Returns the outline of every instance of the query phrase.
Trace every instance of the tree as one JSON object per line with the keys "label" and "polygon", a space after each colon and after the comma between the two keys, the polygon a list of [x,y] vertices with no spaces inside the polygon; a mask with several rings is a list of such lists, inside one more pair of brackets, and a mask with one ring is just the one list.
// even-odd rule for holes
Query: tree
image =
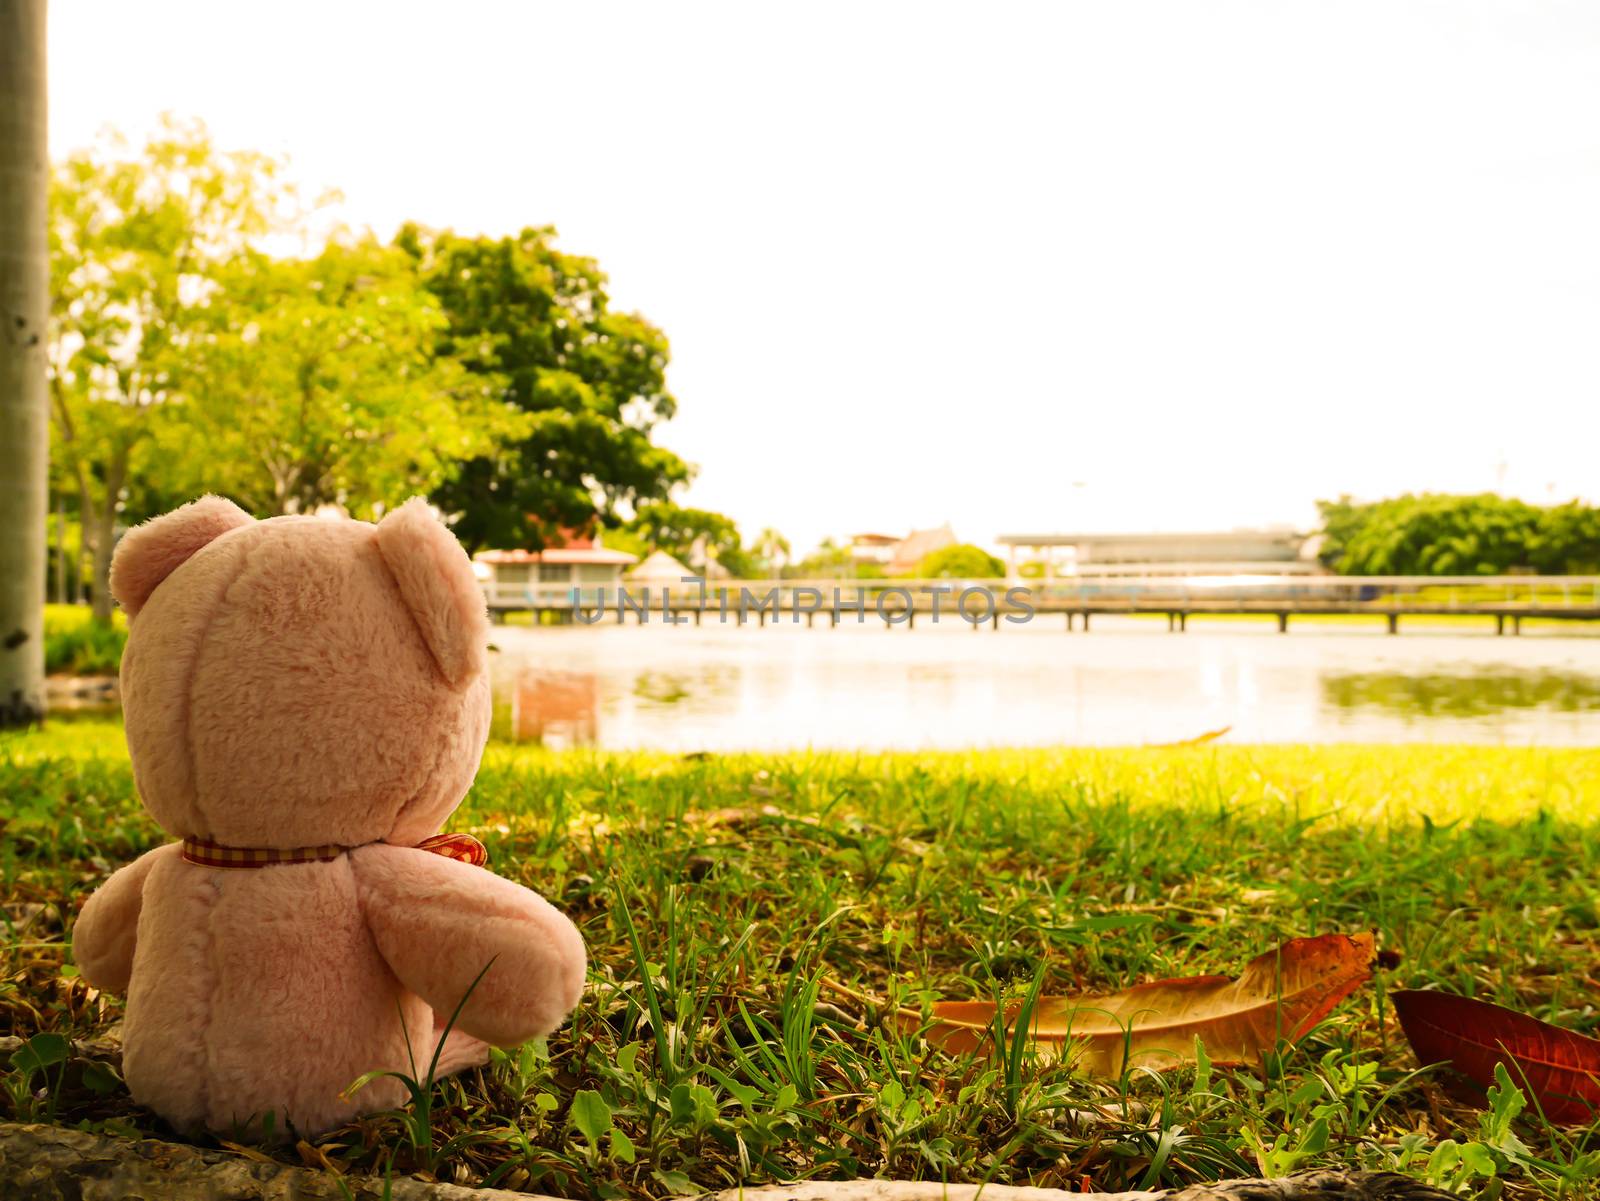
{"label": "tree", "polygon": [[620,527],[624,533],[632,535],[653,549],[659,549],[692,566],[704,566],[690,560],[709,555],[734,575],[743,577],[748,566],[740,534],[734,521],[722,514],[700,509],[682,507],[670,502],[656,502],[641,506],[635,516]]}
{"label": "tree", "polygon": [[1600,574],[1600,507],[1587,506],[1575,501],[1542,510],[1537,536],[1529,551],[1531,563],[1538,572],[1545,574]]}
{"label": "tree", "polygon": [[602,531],[600,536],[603,544],[606,548],[632,554],[641,560],[648,556],[654,549],[647,540],[635,532],[619,527]]}
{"label": "tree", "polygon": [[216,272],[264,235],[294,228],[294,192],[277,181],[278,163],[259,154],[218,152],[202,125],[180,125],[169,120],[135,157],[126,156],[115,142],[107,151],[74,154],[56,170],[50,197],[50,267],[52,298],[49,345],[52,448],[60,472],[72,480],[86,544],[93,558],[93,611],[100,622],[109,620],[112,603],[107,581],[117,524],[137,490],[151,505],[164,505],[174,497],[160,495],[166,475],[155,469],[154,438],[176,416],[177,374],[191,349],[199,310],[214,290]]}
{"label": "tree", "polygon": [[44,0],[0,0],[0,311],[5,325],[0,331],[0,727],[35,722],[44,714],[43,616],[48,467],[48,418],[45,347],[48,328],[46,10]]}
{"label": "tree", "polygon": [[766,527],[758,535],[753,548],[754,553],[765,566],[767,574],[775,578],[779,576],[791,557],[791,547],[787,540],[774,528]]}
{"label": "tree", "polygon": [[171,461],[187,465],[188,492],[224,491],[260,515],[305,512],[332,503],[367,518],[411,494],[430,491],[453,476],[462,461],[492,452],[502,439],[526,433],[528,417],[502,401],[497,377],[474,373],[436,351],[445,318],[433,296],[419,285],[411,255],[367,239],[329,242],[314,259],[275,259],[253,251],[241,255],[214,275],[215,289],[195,315],[195,334],[179,376],[184,420],[171,431],[175,439],[205,448],[200,456],[173,445]]}
{"label": "tree", "polygon": [[1600,563],[1600,510],[1576,503],[1546,508],[1489,493],[1472,495],[1410,494],[1370,503],[1356,503],[1348,497],[1318,503],[1323,521],[1322,561],[1344,575],[1482,575],[1529,570],[1544,573],[1580,572]]}
{"label": "tree", "polygon": [[825,537],[815,549],[782,572],[786,577],[797,579],[852,579],[873,580],[887,578],[884,564],[858,558],[851,545],[838,543],[831,537]]}
{"label": "tree", "polygon": [[486,545],[540,547],[561,537],[562,530],[588,528],[595,518],[616,526],[627,508],[667,499],[673,488],[688,481],[692,470],[679,457],[651,442],[652,430],[676,409],[664,379],[670,351],[664,334],[640,316],[611,311],[605,277],[593,260],[556,250],[554,229],[529,227],[514,237],[470,238],[406,227],[396,242],[417,260],[424,285],[437,297],[446,318],[439,349],[495,383],[503,399],[530,416],[525,435],[465,464],[457,476],[433,491],[434,500],[453,519],[456,533],[470,548]]}
{"label": "tree", "polygon": [[978,547],[970,544],[955,544],[930,553],[919,562],[916,577],[924,579],[979,579],[1004,578],[1005,566],[999,559]]}

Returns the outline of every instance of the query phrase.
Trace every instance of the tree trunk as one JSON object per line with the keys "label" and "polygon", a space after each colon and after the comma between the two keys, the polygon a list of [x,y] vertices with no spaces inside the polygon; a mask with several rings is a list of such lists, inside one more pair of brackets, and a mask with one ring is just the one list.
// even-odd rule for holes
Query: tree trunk
{"label": "tree trunk", "polygon": [[55,560],[56,564],[55,597],[57,603],[64,606],[67,602],[66,514],[64,497],[57,501],[56,524],[56,549]]}
{"label": "tree trunk", "polygon": [[114,601],[109,582],[116,535],[116,515],[131,452],[125,443],[119,443],[116,450],[107,463],[103,502],[97,505],[91,504],[88,495],[83,497],[83,509],[88,515],[84,525],[85,537],[92,543],[92,616],[100,624],[110,624]]}
{"label": "tree trunk", "polygon": [[104,510],[96,515],[92,544],[92,613],[95,621],[104,624],[111,622],[113,603],[109,582],[115,537],[115,521],[114,498],[108,496]]}
{"label": "tree trunk", "polygon": [[45,352],[49,302],[47,234],[48,179],[45,0],[0,0],[0,324],[0,549],[0,727],[36,722],[44,713],[43,613],[48,499],[48,402]]}

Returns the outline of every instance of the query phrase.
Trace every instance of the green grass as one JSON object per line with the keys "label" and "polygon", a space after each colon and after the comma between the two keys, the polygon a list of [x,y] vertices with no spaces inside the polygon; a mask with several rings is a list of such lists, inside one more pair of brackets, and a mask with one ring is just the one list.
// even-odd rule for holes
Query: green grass
{"label": "green grass", "polygon": [[[421,1131],[415,1114],[374,1116],[319,1141],[325,1155],[348,1170],[414,1172],[573,1197],[657,1197],[748,1182],[876,1175],[1129,1189],[1326,1163],[1395,1168],[1421,1176],[1441,1141],[1493,1140],[1437,1071],[1419,1074],[1384,997],[1394,987],[1440,986],[1516,1007],[1575,1029],[1599,1034],[1600,752],[1449,747],[1235,747],[877,755],[797,754],[714,757],[550,752],[495,745],[453,826],[487,842],[495,869],[544,893],[578,920],[591,950],[590,986],[579,1014],[548,1042],[503,1054],[489,1068],[435,1086]],[[1161,976],[1230,971],[1290,935],[1367,928],[1399,959],[1298,1046],[1264,1068],[1087,1080],[1062,1063],[952,1058],[882,1023],[883,1007],[931,997],[1115,988]],[[121,1007],[72,978],[66,943],[75,906],[112,868],[162,839],[139,808],[114,722],[79,722],[0,740],[0,886],[9,914],[47,907],[7,943],[0,990],[5,1033],[90,1035],[117,1019]],[[1534,1156],[1521,1168],[1500,1157],[1509,1196],[1592,1196],[1600,1179],[1597,1131],[1555,1131],[1524,1115],[1514,1127]],[[19,1117],[44,1113],[44,1091],[58,1121],[121,1132],[160,1130],[114,1083],[71,1066],[57,1085],[43,1072],[0,1096]]]}
{"label": "green grass", "polygon": [[122,652],[127,640],[127,628],[124,612],[116,610],[110,625],[99,625],[92,620],[91,610],[87,606],[45,605],[44,621],[46,672],[79,675],[116,675],[119,669]]}

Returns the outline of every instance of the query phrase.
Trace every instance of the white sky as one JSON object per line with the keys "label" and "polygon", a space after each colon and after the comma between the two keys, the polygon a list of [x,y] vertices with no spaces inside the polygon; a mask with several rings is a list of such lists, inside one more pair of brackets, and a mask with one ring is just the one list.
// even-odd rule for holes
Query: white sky
{"label": "white sky", "polygon": [[566,248],[599,258],[619,306],[640,310],[669,334],[680,414],[658,438],[702,469],[683,501],[731,513],[748,534],[775,524],[802,550],[824,535],[952,522],[965,539],[1051,529],[1190,529],[1311,520],[1317,496],[1500,488],[1538,500],[1600,497],[1600,5],[1433,3],[818,4],[89,4],[51,6],[51,137],[58,152],[86,144],[108,122],[137,137],[164,111],[205,119],[223,146],[289,154],[297,178],[344,192],[346,219],[388,235],[401,220],[492,233],[554,223]]}

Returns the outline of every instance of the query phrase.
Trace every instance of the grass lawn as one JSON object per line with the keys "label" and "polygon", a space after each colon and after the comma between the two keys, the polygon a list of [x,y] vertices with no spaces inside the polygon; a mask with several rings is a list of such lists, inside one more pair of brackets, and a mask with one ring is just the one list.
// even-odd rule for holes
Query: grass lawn
{"label": "grass lawn", "polygon": [[[349,1170],[414,1172],[575,1197],[643,1197],[802,1177],[868,1175],[1130,1189],[1336,1162],[1422,1174],[1440,1141],[1477,1139],[1480,1115],[1434,1072],[1419,1074],[1384,996],[1394,987],[1438,986],[1506,1004],[1587,1033],[1600,1033],[1600,752],[1451,747],[1231,747],[864,756],[833,754],[696,757],[547,752],[495,745],[454,825],[487,842],[495,869],[547,894],[578,920],[592,952],[590,989],[576,1018],[551,1039],[435,1089],[427,1122],[377,1115],[284,1158],[325,1157]],[[1022,991],[1041,970],[1046,992],[1111,989],[1162,976],[1228,972],[1291,935],[1370,929],[1399,957],[1303,1042],[1264,1068],[1088,1080],[1066,1064],[952,1057],[880,1023],[880,1003]],[[3,1033],[93,1035],[117,1020],[120,1006],[72,977],[67,943],[75,907],[111,869],[162,839],[136,802],[118,725],[98,720],[0,739],[3,898],[11,920],[0,987]],[[1,1102],[13,1115],[117,1132],[161,1130],[111,1079],[75,1067],[63,1077],[9,1075]],[[1506,1167],[1505,1197],[1593,1196],[1600,1187],[1600,1134],[1518,1123],[1535,1166]],[[824,980],[844,985],[868,1004],[822,988]],[[1305,1140],[1321,1117],[1328,1137]]]}

